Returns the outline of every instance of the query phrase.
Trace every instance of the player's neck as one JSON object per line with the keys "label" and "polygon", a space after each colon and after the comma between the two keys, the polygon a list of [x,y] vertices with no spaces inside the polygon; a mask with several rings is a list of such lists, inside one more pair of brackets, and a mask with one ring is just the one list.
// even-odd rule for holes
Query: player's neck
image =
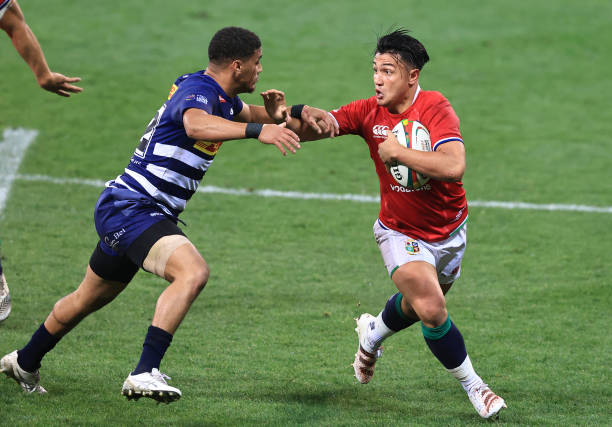
{"label": "player's neck", "polygon": [[210,66],[205,70],[204,74],[214,79],[216,82],[224,91],[229,97],[234,97],[238,94],[236,92],[235,94],[236,88],[233,80],[233,76],[229,73],[221,71],[221,72],[213,69],[212,70]]}
{"label": "player's neck", "polygon": [[418,83],[408,88],[405,96],[400,99],[396,102],[388,105],[386,107],[391,114],[400,114],[406,111],[413,104],[418,92],[420,89]]}

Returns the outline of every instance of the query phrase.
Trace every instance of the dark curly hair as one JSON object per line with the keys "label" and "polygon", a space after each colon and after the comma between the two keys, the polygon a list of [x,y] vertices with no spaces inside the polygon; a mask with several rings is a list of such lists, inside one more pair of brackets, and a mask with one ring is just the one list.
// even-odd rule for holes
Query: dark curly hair
{"label": "dark curly hair", "polygon": [[421,70],[425,64],[429,61],[429,57],[425,48],[419,41],[408,34],[409,30],[401,28],[379,38],[377,42],[376,53],[389,53],[397,55],[406,63],[411,66]]}
{"label": "dark curly hair", "polygon": [[250,57],[255,51],[261,47],[261,42],[258,36],[252,32],[243,28],[237,27],[225,27],[218,31],[211,40],[208,49],[208,57],[210,62],[217,63],[221,63],[228,60],[243,59]]}

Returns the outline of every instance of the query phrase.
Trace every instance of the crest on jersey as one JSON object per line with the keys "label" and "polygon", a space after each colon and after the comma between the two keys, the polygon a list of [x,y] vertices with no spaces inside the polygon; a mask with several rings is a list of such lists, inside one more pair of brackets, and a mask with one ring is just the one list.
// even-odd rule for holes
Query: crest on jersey
{"label": "crest on jersey", "polygon": [[405,242],[405,248],[409,255],[415,255],[419,253],[420,249],[417,241],[409,238]]}

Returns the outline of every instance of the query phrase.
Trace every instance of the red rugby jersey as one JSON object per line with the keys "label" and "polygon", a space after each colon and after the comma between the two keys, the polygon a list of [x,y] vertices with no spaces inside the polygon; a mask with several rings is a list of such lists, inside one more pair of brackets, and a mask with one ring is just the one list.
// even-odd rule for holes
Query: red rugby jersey
{"label": "red rugby jersey", "polygon": [[424,91],[419,89],[412,105],[401,114],[392,114],[384,107],[378,106],[375,97],[354,101],[331,112],[339,124],[340,135],[355,134],[365,138],[380,181],[381,205],[379,217],[384,225],[409,236],[430,242],[445,240],[467,219],[468,212],[464,189],[461,182],[445,182],[432,179],[418,190],[410,190],[399,185],[385,167],[378,154],[378,145],[386,139],[388,133],[399,121],[406,119],[419,121],[428,129],[434,151],[443,143],[451,141],[463,141],[459,129],[459,120],[448,100],[441,93],[434,91]]}

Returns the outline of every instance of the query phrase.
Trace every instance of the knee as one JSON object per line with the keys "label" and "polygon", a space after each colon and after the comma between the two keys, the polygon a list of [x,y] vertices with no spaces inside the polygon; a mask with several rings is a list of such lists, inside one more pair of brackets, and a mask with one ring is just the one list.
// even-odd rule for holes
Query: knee
{"label": "knee", "polygon": [[210,272],[209,268],[206,262],[202,261],[196,265],[191,266],[188,271],[185,272],[184,279],[188,286],[190,291],[196,296],[203,290],[207,283],[209,278]]}
{"label": "knee", "polygon": [[448,316],[444,300],[443,298],[439,299],[427,299],[413,303],[413,308],[422,322],[429,327],[436,327],[442,325]]}

